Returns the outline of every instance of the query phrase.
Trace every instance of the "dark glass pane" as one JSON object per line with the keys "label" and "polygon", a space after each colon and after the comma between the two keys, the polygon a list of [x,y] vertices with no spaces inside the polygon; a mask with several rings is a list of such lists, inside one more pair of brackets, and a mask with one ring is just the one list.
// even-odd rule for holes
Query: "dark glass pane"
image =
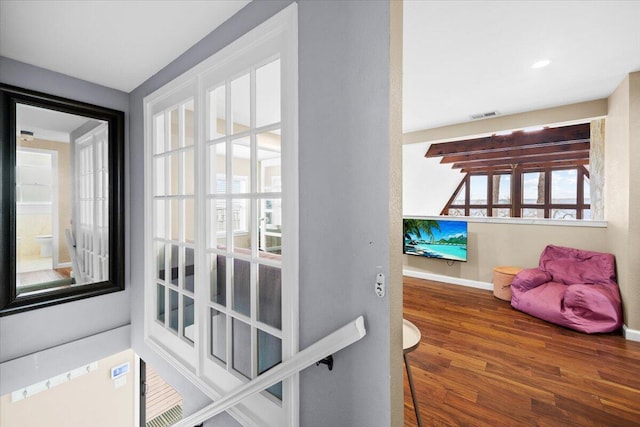
{"label": "dark glass pane", "polygon": [[210,309],[211,317],[211,339],[210,343],[211,347],[211,355],[226,363],[226,315],[214,309]]}
{"label": "dark glass pane", "polygon": [[157,320],[163,323],[165,322],[165,287],[157,283]]}
{"label": "dark glass pane", "polygon": [[179,247],[175,245],[171,245],[171,257],[170,262],[171,270],[171,283],[178,287],[179,281]]}
{"label": "dark glass pane", "polygon": [[281,268],[264,265],[259,265],[258,286],[258,320],[276,328],[281,329],[282,325],[281,318]]}
{"label": "dark glass pane", "polygon": [[183,295],[183,312],[182,310],[183,318],[183,336],[189,340],[189,341],[194,342],[194,333],[195,335],[194,326],[194,300],[191,298]]}
{"label": "dark glass pane", "polygon": [[179,296],[177,292],[169,289],[169,307],[170,311],[169,322],[169,327],[178,333],[178,322],[179,300]]}
{"label": "dark glass pane", "polygon": [[161,280],[165,280],[165,247],[164,243],[157,243],[156,247],[157,255],[157,277]]}
{"label": "dark glass pane", "polygon": [[211,264],[210,281],[211,301],[226,306],[226,258],[222,255],[212,255],[210,260]]}
{"label": "dark glass pane", "polygon": [[233,344],[233,368],[240,373],[249,379],[251,379],[251,339],[250,326],[237,319],[233,318],[232,324]]}
{"label": "dark glass pane", "polygon": [[245,315],[250,316],[250,262],[248,261],[238,259],[234,259],[233,270],[233,309]]}
{"label": "dark glass pane", "polygon": [[[281,340],[265,332],[258,330],[257,332],[258,350],[258,374],[261,374],[282,361]],[[279,383],[266,390],[278,398],[282,400],[282,383]]]}
{"label": "dark glass pane", "polygon": [[194,259],[194,250],[191,248],[185,248],[185,278],[184,285],[185,289],[191,292],[194,292],[194,276],[195,272]]}

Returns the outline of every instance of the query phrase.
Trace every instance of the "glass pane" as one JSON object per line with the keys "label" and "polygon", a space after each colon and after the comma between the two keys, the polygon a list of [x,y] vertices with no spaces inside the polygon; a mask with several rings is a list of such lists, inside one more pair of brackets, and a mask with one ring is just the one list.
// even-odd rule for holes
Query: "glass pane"
{"label": "glass pane", "polygon": [[448,214],[450,216],[465,216],[465,209],[463,208],[450,208]]}
{"label": "glass pane", "polygon": [[227,227],[226,216],[226,201],[224,200],[214,199],[209,202],[210,210],[208,217],[210,224],[210,235],[209,244],[211,247],[223,250],[226,249],[226,231]]}
{"label": "glass pane", "polygon": [[211,321],[211,340],[210,342],[211,348],[210,347],[211,355],[226,363],[226,315],[214,309],[210,309]]}
{"label": "glass pane", "polygon": [[240,373],[251,380],[251,337],[250,326],[235,318],[232,319],[232,328],[233,346],[232,350],[233,356],[233,368]]}
{"label": "glass pane", "polygon": [[587,209],[583,210],[583,219],[588,220],[592,219],[591,218],[591,211],[590,209]]}
{"label": "glass pane", "polygon": [[175,153],[169,156],[169,162],[170,166],[169,177],[170,181],[169,188],[169,195],[178,195],[180,190],[180,157],[180,153]]}
{"label": "glass pane", "polygon": [[591,203],[590,196],[590,183],[589,179],[585,176],[584,178],[583,187],[583,199],[585,204],[589,204]]}
{"label": "glass pane", "polygon": [[232,133],[234,134],[248,130],[250,123],[250,77],[248,73],[231,82],[231,100],[232,122]]}
{"label": "glass pane", "polygon": [[493,198],[492,200],[494,204],[511,204],[511,175],[503,174],[501,175],[493,175]]}
{"label": "glass pane", "polygon": [[209,161],[208,170],[209,175],[208,190],[208,194],[224,194],[226,191],[226,147],[225,143],[218,143],[220,144],[215,144],[208,147],[208,157]]}
{"label": "glass pane", "polygon": [[160,158],[156,158],[154,161],[155,178],[154,181],[154,194],[157,196],[165,196],[165,176],[166,178],[165,169],[165,157]]}
{"label": "glass pane", "polygon": [[182,295],[183,303],[183,308],[182,312],[183,318],[183,336],[193,343],[195,339],[194,314],[194,300],[188,296]]}
{"label": "glass pane", "polygon": [[281,192],[281,146],[279,130],[276,132],[266,132],[257,135],[258,179],[259,179],[258,188],[258,192]]}
{"label": "glass pane", "polygon": [[463,184],[455,198],[453,204],[456,205],[463,205],[465,204],[466,196],[466,184]]}
{"label": "glass pane", "polygon": [[[242,139],[237,139],[232,142],[232,184],[231,193],[246,193],[251,191],[250,184],[251,169],[250,142],[249,138],[240,138]],[[226,192],[229,192],[227,188]]]}
{"label": "glass pane", "polygon": [[280,121],[281,104],[280,75],[280,60],[278,59],[256,70],[256,126],[262,126],[278,122]]}
{"label": "glass pane", "polygon": [[225,126],[226,126],[225,93],[225,86],[223,85],[209,92],[209,111],[208,134],[208,138],[211,140],[226,135]]}
{"label": "glass pane", "polygon": [[164,324],[165,318],[165,287],[160,284],[157,284],[157,314],[156,319]]}
{"label": "glass pane", "polygon": [[482,205],[487,204],[487,175],[472,175],[470,178],[470,204],[477,204]]}
{"label": "glass pane", "polygon": [[282,238],[282,214],[281,199],[263,199],[259,201],[259,219],[260,223],[259,234],[259,256],[275,259],[280,259],[280,257],[273,257],[268,254],[281,254]]}
{"label": "glass pane", "polygon": [[234,310],[247,316],[250,316],[250,274],[251,262],[233,258],[233,308]]}
{"label": "glass pane", "polygon": [[282,328],[281,315],[281,268],[264,265],[259,265],[258,286],[258,320],[271,326],[278,329]]}
{"label": "glass pane", "polygon": [[194,143],[195,132],[194,117],[194,101],[190,101],[184,105],[184,146],[192,146]]}
{"label": "glass pane", "polygon": [[174,150],[179,148],[179,113],[177,108],[170,112],[170,129],[169,133],[170,139],[170,150]]}
{"label": "glass pane", "polygon": [[154,218],[156,226],[155,227],[155,237],[164,238],[165,236],[166,225],[165,216],[165,200],[155,200],[154,205]]}
{"label": "glass pane", "polygon": [[170,236],[171,240],[179,240],[179,235],[181,223],[182,220],[180,216],[180,200],[170,200],[171,213],[171,232]]}
{"label": "glass pane", "polygon": [[171,275],[170,280],[173,285],[178,286],[179,282],[179,247],[175,245],[171,245],[171,252],[170,267]]}
{"label": "glass pane", "polygon": [[232,200],[231,222],[233,233],[233,251],[239,253],[250,254],[251,245],[250,212],[250,200],[246,199],[241,199],[239,200]]}
{"label": "glass pane", "polygon": [[509,208],[494,208],[492,212],[494,218],[495,217],[506,218],[511,216],[511,209]]}
{"label": "glass pane", "polygon": [[522,211],[522,217],[525,218],[544,218],[544,210],[542,209],[528,208],[523,208]]}
{"label": "glass pane", "polygon": [[194,256],[194,248],[185,248],[185,270],[184,287],[187,291],[194,292],[194,279],[195,275]]}
{"label": "glass pane", "polygon": [[574,209],[552,209],[551,212],[551,218],[554,219],[576,219],[577,211]]}
{"label": "glass pane", "polygon": [[[280,339],[260,330],[257,331],[258,353],[258,374],[260,375],[272,367],[278,364],[282,361],[281,341]],[[282,399],[282,383],[279,383],[267,389],[268,392],[280,399]]]}
{"label": "glass pane", "polygon": [[178,333],[178,318],[179,296],[177,292],[173,290],[169,289],[169,307],[170,311],[169,322],[169,327]]}
{"label": "glass pane", "polygon": [[577,204],[577,169],[572,169],[570,170],[555,170],[551,172],[551,203],[556,204]]}
{"label": "glass pane", "polygon": [[21,185],[21,200],[24,202],[33,202],[37,203],[46,202],[52,202],[52,190],[51,186],[37,185]]}
{"label": "glass pane", "polygon": [[184,159],[183,171],[184,177],[184,194],[193,195],[195,191],[194,177],[195,175],[194,149],[188,149],[183,153]]}
{"label": "glass pane", "polygon": [[226,257],[223,255],[212,254],[210,258],[210,264],[211,268],[210,275],[210,283],[211,301],[226,306]]}
{"label": "glass pane", "polygon": [[154,119],[154,154],[165,152],[165,148],[164,127],[165,126],[164,113],[159,113]]}
{"label": "glass pane", "polygon": [[184,201],[185,207],[185,217],[184,221],[185,233],[185,241],[191,243],[195,242],[195,202],[193,198],[188,198]]}
{"label": "glass pane", "polygon": [[472,208],[471,210],[470,208],[470,216],[485,217],[487,216],[487,209],[483,208],[483,209]]}
{"label": "glass pane", "polygon": [[157,278],[161,280],[165,280],[165,268],[166,270],[165,261],[165,243],[156,243],[157,263]]}
{"label": "glass pane", "polygon": [[522,190],[523,196],[522,203],[527,204],[544,204],[545,172],[530,172],[522,174]]}

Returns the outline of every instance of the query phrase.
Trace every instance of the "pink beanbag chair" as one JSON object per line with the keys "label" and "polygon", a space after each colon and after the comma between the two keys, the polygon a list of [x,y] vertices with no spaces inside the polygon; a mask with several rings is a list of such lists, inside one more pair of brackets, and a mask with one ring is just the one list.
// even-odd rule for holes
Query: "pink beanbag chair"
{"label": "pink beanbag chair", "polygon": [[548,245],[541,255],[538,268],[523,270],[516,275],[511,285],[512,295],[511,305],[516,309],[542,319],[556,324],[587,333],[610,332],[619,329],[622,325],[622,309],[619,289],[615,279],[615,262],[613,254],[609,254],[556,246]]}

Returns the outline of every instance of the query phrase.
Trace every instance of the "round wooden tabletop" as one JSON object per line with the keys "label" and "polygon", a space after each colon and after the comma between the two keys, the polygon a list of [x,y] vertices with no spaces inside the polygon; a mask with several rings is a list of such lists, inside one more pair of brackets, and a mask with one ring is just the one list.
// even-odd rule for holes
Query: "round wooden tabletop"
{"label": "round wooden tabletop", "polygon": [[420,343],[421,337],[421,332],[414,324],[407,320],[403,318],[403,349],[404,353],[410,352],[416,349]]}

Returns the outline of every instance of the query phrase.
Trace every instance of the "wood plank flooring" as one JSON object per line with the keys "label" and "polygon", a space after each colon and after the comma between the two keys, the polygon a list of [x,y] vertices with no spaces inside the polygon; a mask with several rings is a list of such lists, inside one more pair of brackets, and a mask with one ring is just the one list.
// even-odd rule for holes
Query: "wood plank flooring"
{"label": "wood plank flooring", "polygon": [[148,423],[160,416],[167,411],[177,406],[182,405],[182,398],[169,384],[165,382],[149,364],[146,364],[146,369],[147,391],[145,416]]}
{"label": "wood plank flooring", "polygon": [[[423,426],[617,426],[640,426],[640,343],[625,340],[620,333],[588,335],[551,324],[512,309],[509,303],[496,298],[488,291],[404,277],[404,316],[422,331],[421,345],[409,355]],[[417,426],[405,371],[405,426]]]}

